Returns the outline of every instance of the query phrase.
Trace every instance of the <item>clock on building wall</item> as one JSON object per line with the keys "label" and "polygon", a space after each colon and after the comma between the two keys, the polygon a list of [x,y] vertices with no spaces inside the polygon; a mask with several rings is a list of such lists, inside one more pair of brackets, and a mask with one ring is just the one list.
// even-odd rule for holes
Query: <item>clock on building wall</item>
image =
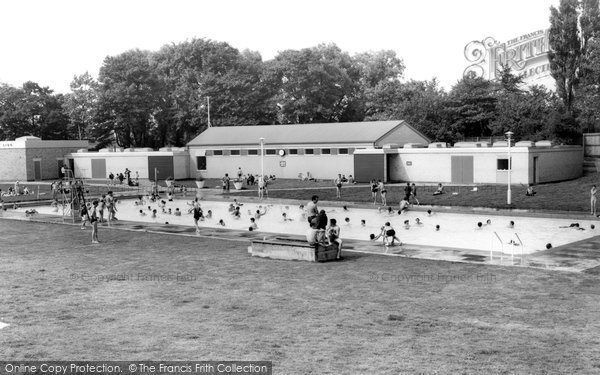
{"label": "clock on building wall", "polygon": [[278,151],[279,156],[283,157],[284,155],[285,157],[285,150],[281,149]]}

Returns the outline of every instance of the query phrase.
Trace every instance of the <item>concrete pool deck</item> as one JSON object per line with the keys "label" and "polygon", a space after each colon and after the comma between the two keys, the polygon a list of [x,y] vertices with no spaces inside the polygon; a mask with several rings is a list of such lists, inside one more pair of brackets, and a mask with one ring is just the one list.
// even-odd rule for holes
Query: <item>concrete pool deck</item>
{"label": "concrete pool deck", "polygon": [[[385,247],[380,242],[346,239],[344,241],[343,251],[351,252],[424,259],[503,266],[517,266],[574,272],[584,272],[595,273],[600,272],[600,235],[591,238],[546,250],[520,256],[517,248],[513,259],[508,254],[493,253],[493,259],[490,258],[490,253],[479,250],[433,246],[425,246],[406,243],[401,246]],[[303,239],[303,236],[216,228],[202,228],[198,234],[192,226],[125,221],[119,220],[110,227],[104,225],[100,226],[99,234],[102,241],[105,229],[157,233],[204,238],[213,238],[250,243],[251,239]],[[484,212],[490,215],[498,214],[518,216],[557,217],[575,220],[589,219],[589,215],[581,213],[549,212],[536,212],[529,210],[501,210],[481,208],[430,206],[416,206],[413,210],[424,211],[431,209],[440,212]],[[22,212],[8,210],[0,213],[0,219],[31,221],[55,224],[77,225],[59,216],[38,214],[28,217]],[[322,201],[325,206],[344,206],[359,208],[374,208],[369,204],[357,204],[349,202]],[[269,199],[262,202],[297,205],[307,202],[279,199]],[[224,197],[207,191],[204,197],[213,200],[231,201],[235,196]],[[256,197],[237,197],[245,202],[260,202]]]}

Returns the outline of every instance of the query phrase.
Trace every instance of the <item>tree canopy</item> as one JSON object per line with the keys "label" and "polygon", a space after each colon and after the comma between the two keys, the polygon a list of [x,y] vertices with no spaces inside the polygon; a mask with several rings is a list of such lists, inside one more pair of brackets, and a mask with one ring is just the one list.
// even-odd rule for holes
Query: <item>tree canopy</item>
{"label": "tree canopy", "polygon": [[89,139],[99,148],[116,141],[121,147],[140,147],[183,146],[210,125],[214,126],[286,124],[403,119],[435,141],[453,142],[467,138],[501,136],[510,129],[520,139],[551,139],[561,142],[575,142],[583,131],[600,131],[600,12],[598,0],[561,0],[557,8],[552,7],[550,21],[551,73],[558,85],[555,93],[539,86],[525,87],[522,78],[505,65],[496,80],[490,81],[481,78],[463,77],[447,92],[435,79],[428,81],[404,80],[404,61],[392,50],[370,51],[351,55],[334,44],[322,44],[309,48],[281,51],[272,60],[264,61],[258,52],[246,50],[241,51],[226,43],[204,39],[195,39],[165,45],[156,51],[131,50],[105,58],[96,79],[87,72],[73,77],[70,94],[60,95],[34,82],[25,82],[21,88],[0,84],[0,138],[10,139],[29,134],[48,139]]}

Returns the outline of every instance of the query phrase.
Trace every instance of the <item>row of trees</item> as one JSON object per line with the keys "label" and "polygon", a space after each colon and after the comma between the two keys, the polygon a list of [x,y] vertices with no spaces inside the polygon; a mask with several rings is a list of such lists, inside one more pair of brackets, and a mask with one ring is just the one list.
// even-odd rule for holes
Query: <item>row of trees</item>
{"label": "row of trees", "polygon": [[552,92],[538,85],[524,89],[521,78],[505,66],[497,81],[463,77],[447,92],[435,81],[403,81],[404,63],[393,51],[366,52],[352,56],[335,45],[321,45],[307,49],[282,51],[272,60],[264,61],[257,52],[237,50],[225,43],[201,39],[166,45],[157,51],[132,50],[105,59],[96,80],[88,73],[74,77],[69,95],[55,94],[48,88],[29,81],[20,88],[0,84],[0,139],[10,139],[28,134],[48,139],[87,138],[101,147],[115,140],[123,147],[158,147],[166,145],[182,146],[207,127],[210,97],[210,121],[213,126],[229,125],[282,124],[398,119],[404,119],[433,140],[452,142],[468,137],[500,136],[511,129],[519,139],[552,139],[562,142],[573,142],[585,130],[596,130],[600,124],[600,14],[597,0],[561,0],[559,8],[551,8],[550,55],[553,76],[557,83],[557,92]]}

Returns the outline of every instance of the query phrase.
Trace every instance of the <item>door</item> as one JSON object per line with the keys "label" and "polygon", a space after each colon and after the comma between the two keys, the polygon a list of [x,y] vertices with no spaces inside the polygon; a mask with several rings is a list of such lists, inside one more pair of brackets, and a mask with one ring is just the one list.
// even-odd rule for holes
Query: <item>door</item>
{"label": "door", "polygon": [[41,160],[34,160],[34,180],[40,180],[42,179],[41,172]]}
{"label": "door", "polygon": [[538,182],[538,167],[537,169],[538,163],[538,157],[536,156],[534,157],[533,158],[533,184],[537,184]]}
{"label": "door", "polygon": [[455,184],[472,184],[474,180],[473,174],[473,156],[451,156],[451,182]]}
{"label": "door", "polygon": [[157,180],[164,180],[169,177],[174,178],[173,156],[148,156],[148,175],[150,180],[153,180],[155,177],[155,171]]}
{"label": "door", "polygon": [[91,161],[92,173],[92,178],[97,179],[105,179],[107,178],[106,169],[106,160],[104,159],[92,159]]}

